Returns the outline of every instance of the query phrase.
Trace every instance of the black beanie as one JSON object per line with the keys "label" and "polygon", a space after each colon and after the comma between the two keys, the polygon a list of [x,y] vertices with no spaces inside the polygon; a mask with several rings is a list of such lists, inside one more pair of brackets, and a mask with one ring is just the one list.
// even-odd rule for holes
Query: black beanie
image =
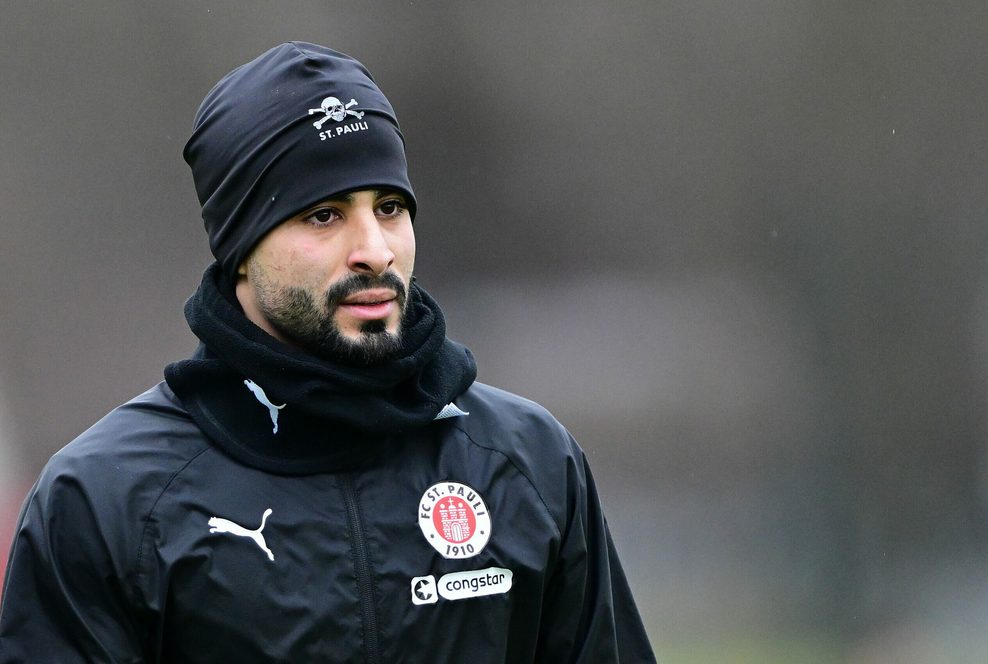
{"label": "black beanie", "polygon": [[193,133],[182,153],[191,168],[211,249],[226,275],[232,277],[257,242],[270,230],[288,218],[325,199],[355,190],[393,188],[406,194],[410,212],[414,217],[415,199],[408,179],[404,143],[393,109],[364,66],[349,56],[321,46],[300,41],[279,45],[226,75],[206,96],[196,114]]}

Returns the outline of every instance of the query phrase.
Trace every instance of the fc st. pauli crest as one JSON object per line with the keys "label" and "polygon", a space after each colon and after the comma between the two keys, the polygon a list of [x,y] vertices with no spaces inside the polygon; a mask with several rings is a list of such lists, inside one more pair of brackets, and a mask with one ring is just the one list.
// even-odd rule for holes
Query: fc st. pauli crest
{"label": "fc st. pauli crest", "polygon": [[473,557],[481,552],[489,540],[491,531],[491,518],[484,502],[479,493],[465,484],[450,481],[435,484],[425,491],[420,503],[418,518],[420,527],[427,541],[444,557],[450,559],[460,559]]}

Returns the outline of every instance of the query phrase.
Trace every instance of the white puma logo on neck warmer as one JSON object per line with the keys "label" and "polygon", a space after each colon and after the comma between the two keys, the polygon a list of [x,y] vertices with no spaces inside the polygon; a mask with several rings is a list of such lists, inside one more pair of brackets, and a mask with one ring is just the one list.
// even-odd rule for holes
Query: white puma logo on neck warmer
{"label": "white puma logo on neck warmer", "polygon": [[249,379],[243,382],[254,395],[258,401],[268,409],[273,426],[273,433],[278,434],[278,421],[279,411],[284,408],[287,404],[275,405],[270,401],[261,387]]}

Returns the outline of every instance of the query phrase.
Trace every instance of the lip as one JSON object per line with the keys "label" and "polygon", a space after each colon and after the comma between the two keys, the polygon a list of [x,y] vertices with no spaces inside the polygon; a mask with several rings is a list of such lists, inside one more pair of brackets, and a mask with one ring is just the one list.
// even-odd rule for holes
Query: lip
{"label": "lip", "polygon": [[371,289],[349,296],[338,307],[354,318],[361,320],[375,320],[389,317],[393,312],[396,306],[396,295],[393,291],[386,289]]}
{"label": "lip", "polygon": [[358,305],[388,301],[396,299],[396,294],[393,290],[384,288],[379,288],[375,289],[369,289],[360,291],[344,299],[342,304],[347,305]]}

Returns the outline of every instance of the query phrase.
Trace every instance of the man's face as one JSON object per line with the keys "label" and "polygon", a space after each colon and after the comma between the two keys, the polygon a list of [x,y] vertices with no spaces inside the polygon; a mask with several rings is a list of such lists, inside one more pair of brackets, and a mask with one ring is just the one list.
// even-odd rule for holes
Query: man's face
{"label": "man's face", "polygon": [[274,337],[321,357],[371,363],[387,359],[399,348],[401,328],[415,258],[415,238],[405,197],[399,192],[362,190],[320,203],[278,225],[261,239],[238,270],[236,294],[248,318]]}

